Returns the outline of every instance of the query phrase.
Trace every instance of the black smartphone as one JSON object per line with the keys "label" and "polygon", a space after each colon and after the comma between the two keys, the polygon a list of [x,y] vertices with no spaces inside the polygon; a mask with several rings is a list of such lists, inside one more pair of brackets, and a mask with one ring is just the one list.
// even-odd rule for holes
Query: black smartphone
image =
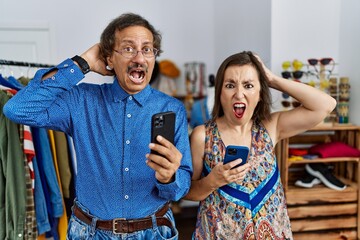
{"label": "black smartphone", "polygon": [[158,143],[156,139],[157,136],[160,135],[165,138],[173,144],[174,144],[175,126],[175,113],[171,111],[167,111],[169,112],[163,112],[155,114],[152,116],[151,131],[151,142],[154,143]]}
{"label": "black smartphone", "polygon": [[235,168],[244,164],[248,161],[247,160],[249,152],[249,148],[245,146],[240,146],[230,145],[226,147],[226,151],[224,160],[224,164],[225,164],[240,158],[242,159],[242,162],[234,167],[232,168]]}

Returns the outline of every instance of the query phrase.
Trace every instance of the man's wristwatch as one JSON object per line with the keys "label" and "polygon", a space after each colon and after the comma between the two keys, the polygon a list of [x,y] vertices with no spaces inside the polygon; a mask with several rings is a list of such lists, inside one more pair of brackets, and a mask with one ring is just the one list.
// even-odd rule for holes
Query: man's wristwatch
{"label": "man's wristwatch", "polygon": [[88,64],[85,59],[84,59],[81,57],[77,55],[76,55],[70,59],[72,59],[72,60],[78,64],[80,68],[83,73],[84,74],[88,73],[90,70],[90,68]]}

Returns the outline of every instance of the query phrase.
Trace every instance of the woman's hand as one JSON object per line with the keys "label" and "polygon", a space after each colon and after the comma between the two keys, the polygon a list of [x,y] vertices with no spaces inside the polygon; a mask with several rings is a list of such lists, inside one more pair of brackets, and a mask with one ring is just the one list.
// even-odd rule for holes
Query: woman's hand
{"label": "woman's hand", "polygon": [[223,162],[217,164],[212,170],[208,176],[208,180],[210,184],[211,184],[213,189],[216,189],[222,186],[226,185],[230,183],[236,182],[238,183],[244,179],[246,174],[249,170],[250,168],[250,164],[248,163],[245,164],[235,168],[232,167],[234,167],[242,162],[241,158],[226,164],[221,163]]}
{"label": "woman's hand", "polygon": [[271,84],[276,80],[274,79],[279,78],[278,76],[274,74],[271,70],[267,68],[261,59],[258,55],[254,54],[254,55],[261,64],[265,72],[268,82],[268,83],[270,87],[275,87]]}

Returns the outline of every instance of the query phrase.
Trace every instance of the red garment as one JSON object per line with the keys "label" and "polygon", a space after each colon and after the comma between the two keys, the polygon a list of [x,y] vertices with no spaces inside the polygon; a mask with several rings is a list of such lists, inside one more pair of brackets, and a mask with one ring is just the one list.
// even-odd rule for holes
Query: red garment
{"label": "red garment", "polygon": [[35,182],[35,178],[33,164],[33,159],[35,155],[34,145],[33,143],[31,131],[30,127],[26,125],[24,125],[24,142],[23,146],[24,148],[24,152],[26,156],[28,165],[30,170],[30,175],[32,182],[32,189],[34,192]]}
{"label": "red garment", "polygon": [[303,156],[308,154],[308,149],[293,148],[289,148],[289,155],[292,156]]}
{"label": "red garment", "polygon": [[318,155],[323,158],[336,157],[360,157],[360,150],[357,149],[346,144],[342,142],[331,142],[329,143],[319,144],[314,146],[309,149],[309,153]]}

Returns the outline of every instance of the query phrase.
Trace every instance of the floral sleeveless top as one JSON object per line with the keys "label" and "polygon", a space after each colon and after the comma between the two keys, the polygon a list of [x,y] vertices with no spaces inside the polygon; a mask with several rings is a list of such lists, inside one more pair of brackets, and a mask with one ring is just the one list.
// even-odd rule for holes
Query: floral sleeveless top
{"label": "floral sleeveless top", "polygon": [[[281,182],[273,144],[267,131],[261,123],[254,122],[252,129],[252,134],[251,147],[248,160],[251,166],[244,180],[237,183],[232,183],[224,186],[211,193],[207,198],[200,202],[197,218],[196,228],[192,239],[202,239],[206,240],[215,239],[233,240],[234,239],[244,240],[267,239],[293,239],[283,188]],[[203,174],[207,175],[216,164],[223,161],[226,147],[222,141],[221,137],[216,124],[214,121],[208,121],[205,125],[206,132],[204,157]]]}

